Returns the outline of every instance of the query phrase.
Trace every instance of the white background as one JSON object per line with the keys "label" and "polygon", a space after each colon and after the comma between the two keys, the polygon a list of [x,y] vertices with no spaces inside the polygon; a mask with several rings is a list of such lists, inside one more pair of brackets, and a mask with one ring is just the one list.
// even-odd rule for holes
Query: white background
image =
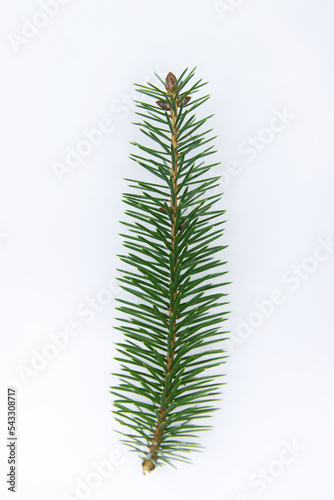
{"label": "white background", "polygon": [[[6,386],[16,387],[18,403],[18,500],[46,500],[76,498],[231,500],[330,500],[333,495],[333,282],[334,260],[333,245],[320,251],[319,240],[333,242],[333,131],[333,2],[312,0],[227,0],[216,4],[202,0],[122,0],[65,0],[58,11],[44,17],[38,0],[1,1],[1,181],[0,185],[1,349],[0,435],[1,498],[12,498],[4,483],[8,471],[6,441]],[[215,429],[201,437],[207,451],[193,455],[193,465],[163,468],[143,477],[139,459],[119,442],[111,412],[110,373],[116,370],[113,342],[120,338],[114,329],[115,297],[120,295],[115,279],[122,245],[120,234],[124,208],[120,194],[128,189],[123,177],[148,178],[128,157],[131,141],[139,137],[135,125],[133,82],[154,81],[154,70],[163,77],[171,69],[177,76],[186,67],[198,66],[196,76],[209,82],[207,89],[212,98],[203,106],[205,114],[215,113],[212,124],[218,137],[216,144],[221,165],[214,170],[223,176],[223,206],[227,211],[224,259],[229,260],[231,314],[227,325],[232,334],[221,410],[213,419]],[[85,131],[97,128],[102,120],[112,120],[113,128],[75,168],[57,177],[54,162],[64,163],[68,148],[78,148]],[[63,349],[50,348],[50,335],[78,328]],[[285,111],[290,118],[279,133],[267,131],[275,113]],[[96,475],[95,465],[112,458],[116,465],[106,479]],[[259,151],[245,154],[245,146],[254,135],[268,141]],[[267,305],[267,317],[257,311],[271,296],[280,297],[280,304]],[[44,362],[35,358],[44,351],[55,357]],[[77,485],[89,482],[95,486],[85,493]],[[285,450],[288,445],[298,446],[294,456]],[[259,486],[260,469],[267,471]],[[94,311],[91,299],[95,299],[100,311]],[[44,27],[27,27],[31,21]]]}

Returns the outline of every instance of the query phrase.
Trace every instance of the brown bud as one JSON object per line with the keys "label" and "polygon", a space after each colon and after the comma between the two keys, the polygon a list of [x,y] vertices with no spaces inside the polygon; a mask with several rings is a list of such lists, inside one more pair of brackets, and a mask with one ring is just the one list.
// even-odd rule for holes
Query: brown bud
{"label": "brown bud", "polygon": [[190,96],[186,96],[184,97],[179,99],[178,104],[179,106],[183,105],[184,106],[190,101],[191,97]]}
{"label": "brown bud", "polygon": [[160,207],[160,209],[161,211],[166,213],[166,209],[164,207]]}
{"label": "brown bud", "polygon": [[172,91],[177,82],[177,78],[176,77],[173,73],[169,72],[166,77],[165,82],[165,86],[167,91],[170,92]]}
{"label": "brown bud", "polygon": [[163,109],[168,111],[169,110],[170,110],[169,104],[164,101],[159,100],[155,102],[159,105],[157,106],[159,106]]}

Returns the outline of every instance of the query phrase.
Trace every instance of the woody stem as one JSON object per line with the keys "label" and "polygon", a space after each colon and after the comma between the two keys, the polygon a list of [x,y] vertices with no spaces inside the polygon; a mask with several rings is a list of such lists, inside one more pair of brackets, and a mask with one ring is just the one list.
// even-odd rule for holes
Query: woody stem
{"label": "woody stem", "polygon": [[[171,146],[172,144],[172,156],[174,153],[174,160],[171,165],[171,178],[173,189],[173,196],[171,193],[170,206],[170,211],[172,216],[171,227],[171,244],[172,262],[176,262],[173,266],[173,276],[175,274],[178,263],[176,234],[177,236],[176,224],[178,204],[177,191],[178,153],[177,126],[176,126],[178,106],[175,98],[176,90],[172,90],[170,94],[175,102],[176,112],[171,108],[170,115],[172,127]],[[155,467],[152,461],[156,460],[159,448],[161,444],[161,440],[164,430],[164,425],[166,418],[166,414],[169,408],[167,401],[169,395],[169,386],[166,393],[164,390],[164,402],[160,405],[159,412],[159,419],[157,419],[156,426],[149,450],[148,458],[142,463],[144,471],[151,470]],[[168,311],[169,332],[168,339],[168,346],[166,356],[166,368],[165,370],[164,383],[168,375],[170,384],[171,368],[175,353],[174,346],[176,339],[176,317],[174,314],[174,305],[178,294],[178,290],[174,289],[172,276],[172,272],[170,278],[171,292],[173,299],[170,301]]]}

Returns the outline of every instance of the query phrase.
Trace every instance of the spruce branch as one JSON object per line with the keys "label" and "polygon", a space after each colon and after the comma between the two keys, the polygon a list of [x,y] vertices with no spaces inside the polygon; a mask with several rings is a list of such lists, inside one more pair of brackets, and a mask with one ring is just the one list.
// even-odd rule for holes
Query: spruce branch
{"label": "spruce branch", "polygon": [[116,374],[120,383],[110,391],[118,398],[114,400],[115,419],[132,431],[123,442],[141,456],[144,474],[165,463],[172,465],[175,460],[190,462],[184,454],[198,449],[197,432],[211,428],[200,422],[217,409],[211,405],[220,394],[219,374],[202,376],[203,372],[222,364],[226,357],[223,349],[212,349],[212,344],[225,340],[225,333],[219,329],[228,312],[214,312],[214,308],[228,304],[220,301],[226,293],[210,293],[216,288],[226,285],[226,282],[212,282],[225,275],[227,271],[213,272],[216,268],[226,263],[212,257],[226,247],[210,245],[224,233],[220,226],[225,222],[217,219],[224,214],[224,210],[211,210],[220,199],[220,195],[205,196],[207,191],[217,186],[220,177],[205,178],[205,173],[217,164],[206,165],[202,160],[213,153],[213,146],[202,148],[215,138],[207,136],[211,131],[198,132],[210,117],[198,120],[192,112],[207,100],[208,95],[194,100],[193,95],[204,85],[201,80],[186,90],[195,70],[185,70],[178,79],[170,71],[164,81],[157,75],[164,87],[137,85],[137,91],[155,100],[155,104],[137,101],[138,115],[145,118],[139,125],[141,131],[155,143],[155,149],[133,142],[141,154],[132,154],[131,158],[159,179],[159,184],[127,179],[140,194],[126,193],[123,200],[133,209],[125,211],[133,219],[133,223],[123,222],[132,234],[123,234],[125,245],[132,252],[118,257],[131,268],[122,270],[121,287],[142,302],[138,304],[118,298],[121,305],[118,309],[130,319],[118,318],[123,324],[117,328],[125,335],[125,342],[116,344],[122,357],[114,358],[121,363],[122,373]]}

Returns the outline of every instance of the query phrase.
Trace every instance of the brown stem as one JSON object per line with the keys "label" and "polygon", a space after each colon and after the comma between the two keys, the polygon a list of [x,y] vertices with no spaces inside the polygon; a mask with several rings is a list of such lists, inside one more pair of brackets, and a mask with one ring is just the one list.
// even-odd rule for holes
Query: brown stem
{"label": "brown stem", "polygon": [[[166,80],[166,89],[169,95],[174,98],[176,108],[176,112],[172,109],[170,109],[170,115],[172,126],[172,130],[171,143],[174,149],[175,155],[175,164],[173,169],[173,162],[171,166],[172,182],[175,195],[174,203],[172,195],[170,201],[170,209],[173,219],[171,225],[171,245],[173,255],[175,251],[175,234],[176,214],[178,206],[178,199],[176,195],[177,191],[177,173],[178,169],[177,152],[178,145],[177,136],[178,131],[176,126],[178,105],[175,98],[177,90],[176,85],[177,79],[172,73],[168,73]],[[151,471],[155,468],[155,463],[159,448],[161,444],[161,438],[165,429],[159,430],[160,426],[165,422],[165,414],[168,410],[168,406],[163,410],[160,405],[159,412],[159,419],[156,423],[156,427],[154,433],[149,450],[149,458],[142,463],[144,473]],[[167,348],[166,362],[165,381],[167,376],[171,374],[171,367],[174,357],[174,349],[173,349],[176,339],[176,318],[174,318],[173,329],[173,337],[171,343],[172,353],[170,356]],[[170,303],[168,313],[170,323],[173,312]],[[176,271],[178,260],[177,258],[174,267],[174,272]],[[177,297],[177,289],[174,293],[174,303]],[[165,394],[165,403],[167,400],[168,395]]]}

